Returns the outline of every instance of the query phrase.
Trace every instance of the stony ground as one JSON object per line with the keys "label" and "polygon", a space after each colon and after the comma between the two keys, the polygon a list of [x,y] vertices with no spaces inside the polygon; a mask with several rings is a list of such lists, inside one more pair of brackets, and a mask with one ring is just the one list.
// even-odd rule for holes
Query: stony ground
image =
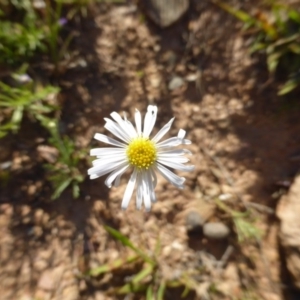
{"label": "stony ground", "polygon": [[[277,240],[278,223],[274,214],[279,198],[299,169],[300,138],[299,105],[293,98],[278,99],[272,85],[268,85],[268,75],[262,62],[256,57],[251,57],[247,50],[247,41],[241,33],[239,24],[230,16],[211,3],[202,2],[195,4],[180,22],[166,29],[161,29],[147,20],[134,5],[110,5],[93,7],[90,18],[74,26],[78,32],[73,45],[80,53],[72,65],[61,77],[62,129],[74,139],[78,147],[93,147],[98,144],[91,139],[95,132],[105,133],[103,117],[108,117],[111,111],[134,113],[136,107],[144,113],[148,104],[156,104],[158,108],[157,130],[175,116],[175,123],[169,135],[176,135],[180,128],[187,130],[187,136],[193,143],[189,148],[193,153],[191,160],[196,170],[189,174],[180,174],[187,177],[185,190],[178,190],[161,178],[156,190],[158,200],[150,213],[135,210],[134,200],[126,212],[119,207],[129,175],[124,176],[120,188],[107,189],[102,178],[95,181],[84,180],[80,198],[74,201],[67,190],[56,202],[48,202],[49,189],[43,181],[43,174],[41,166],[44,140],[38,136],[44,133],[27,125],[29,130],[16,136],[6,138],[0,146],[0,162],[11,161],[13,181],[1,187],[0,244],[0,299],[62,299],[66,300],[85,299],[125,299],[106,293],[113,285],[117,286],[137,270],[124,270],[124,277],[113,274],[93,280],[81,277],[87,270],[126,256],[129,251],[113,239],[103,228],[104,224],[117,228],[137,245],[152,254],[158,239],[162,242],[159,260],[164,278],[172,278],[178,274],[204,267],[196,293],[190,295],[191,299],[258,299],[272,300],[291,299],[291,284],[286,272]],[[244,210],[242,203],[250,206],[255,217],[255,223],[263,232],[263,240],[239,244],[230,218],[215,206],[217,197],[238,210]],[[192,235],[187,230],[195,225],[195,218],[201,218],[207,222],[222,222],[225,232],[221,238],[214,240],[197,229]],[[175,294],[169,290],[164,299],[176,299]],[[213,282],[218,292],[207,294]],[[215,260],[222,261],[221,267],[216,267]],[[85,173],[88,166],[84,166],[81,171]],[[246,298],[244,290],[249,291]]]}

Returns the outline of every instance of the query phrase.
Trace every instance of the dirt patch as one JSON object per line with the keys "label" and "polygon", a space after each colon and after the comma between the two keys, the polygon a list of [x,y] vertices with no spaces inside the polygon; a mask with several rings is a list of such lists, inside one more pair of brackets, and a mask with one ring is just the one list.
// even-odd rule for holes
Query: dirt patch
{"label": "dirt patch", "polygon": [[[255,210],[259,226],[264,233],[262,241],[240,245],[231,222],[215,208],[210,220],[223,220],[230,228],[232,234],[224,241],[210,241],[200,233],[188,235],[185,225],[185,212],[192,208],[201,211],[201,205],[212,204],[215,197],[222,195],[232,195],[228,203],[252,202],[275,209],[278,200],[279,182],[291,180],[299,169],[300,163],[295,158],[300,151],[299,120],[300,107],[295,98],[278,99],[271,87],[265,85],[268,78],[265,67],[257,57],[250,56],[246,42],[240,32],[240,25],[230,16],[209,3],[194,3],[181,22],[163,30],[144,19],[137,7],[126,5],[100,5],[94,8],[93,17],[74,28],[80,33],[73,42],[81,53],[80,58],[84,63],[66,71],[60,81],[63,110],[61,124],[64,132],[73,137],[78,147],[91,147],[97,144],[92,138],[95,132],[105,133],[103,117],[108,117],[112,111],[127,111],[132,117],[135,107],[144,112],[148,104],[156,104],[158,108],[157,130],[175,115],[175,123],[169,135],[176,135],[180,128],[184,128],[193,143],[189,148],[193,153],[192,162],[196,167],[194,173],[186,174],[186,189],[179,191],[161,178],[156,190],[158,200],[150,213],[136,211],[132,200],[127,211],[121,211],[120,205],[128,177],[124,176],[120,188],[108,190],[101,179],[93,181],[85,180],[81,187],[81,197],[75,201],[67,191],[56,202],[49,202],[50,188],[44,182],[44,171],[34,159],[39,143],[40,130],[30,131],[26,135],[8,136],[1,144],[1,162],[12,161],[12,178],[1,189],[1,242],[1,270],[0,274],[2,299],[118,299],[105,294],[112,279],[116,286],[136,270],[127,270],[123,276],[90,281],[79,276],[90,269],[126,256],[128,251],[115,241],[103,228],[104,224],[117,228],[135,244],[152,254],[159,235],[161,243],[160,262],[167,278],[177,273],[205,266],[205,272],[201,279],[201,291],[191,297],[196,299],[208,292],[212,282],[219,290],[211,295],[211,299],[242,299],[244,289],[254,293],[258,299],[287,299],[282,293],[280,257],[277,248],[277,220],[262,210]],[[213,255],[219,261],[230,245],[232,252],[219,274],[211,263]],[[175,89],[170,89],[170,83],[176,77],[180,79]],[[176,299],[171,291],[164,299]],[[81,171],[85,174],[87,166],[83,166]]]}

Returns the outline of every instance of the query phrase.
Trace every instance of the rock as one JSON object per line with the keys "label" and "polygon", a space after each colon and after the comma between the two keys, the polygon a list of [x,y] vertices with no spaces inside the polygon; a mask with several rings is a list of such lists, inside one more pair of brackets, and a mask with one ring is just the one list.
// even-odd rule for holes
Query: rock
{"label": "rock", "polygon": [[165,1],[159,0],[140,0],[144,8],[146,13],[155,23],[161,27],[167,27],[171,25],[180,19],[187,10],[189,6],[189,0],[163,0]]}
{"label": "rock", "polygon": [[[42,259],[39,259],[34,261],[34,270],[39,271],[37,272],[41,272],[43,271],[48,267],[48,263],[47,261]],[[41,286],[44,286],[44,282],[42,280],[41,282]],[[43,278],[42,278],[43,280],[45,279]]]}
{"label": "rock", "polygon": [[35,210],[34,213],[34,223],[38,225],[42,225],[43,221],[42,223],[44,211],[41,209],[39,208]]}
{"label": "rock", "polygon": [[53,291],[61,282],[62,275],[64,271],[64,266],[60,265],[61,266],[56,267],[53,269],[44,271],[41,275],[38,281],[37,288],[38,286],[38,289],[46,291]]}
{"label": "rock", "polygon": [[172,91],[173,90],[180,88],[184,83],[184,79],[178,76],[174,76],[176,77],[173,77],[170,81],[168,85],[168,89]]}
{"label": "rock", "polygon": [[41,276],[38,282],[38,288],[43,289],[41,290],[46,290],[50,291],[50,290],[54,289],[55,285],[55,281],[53,277],[51,272],[49,271],[45,271]]}
{"label": "rock", "polygon": [[202,227],[205,222],[205,220],[198,211],[194,210],[192,210],[188,212],[186,216],[186,227],[188,232],[194,232],[192,233],[200,232],[202,231]]}
{"label": "rock", "polygon": [[203,225],[203,232],[206,237],[212,239],[224,239],[229,236],[230,230],[226,225],[221,222],[210,222]]}
{"label": "rock", "polygon": [[280,220],[279,237],[279,241],[283,249],[285,257],[287,268],[292,276],[294,285],[298,288],[300,288],[300,221],[299,215],[300,209],[300,176],[297,176],[289,191],[287,195],[282,196],[280,200],[276,211],[277,215]]}
{"label": "rock", "polygon": [[220,280],[216,281],[216,285],[218,292],[219,292],[228,297],[232,299],[232,298],[237,299],[241,299],[241,286],[238,268],[236,264],[234,263],[229,263],[226,267],[224,271]]}
{"label": "rock", "polygon": [[62,299],[67,300],[77,300],[79,295],[78,285],[70,285],[63,289],[62,294]]}

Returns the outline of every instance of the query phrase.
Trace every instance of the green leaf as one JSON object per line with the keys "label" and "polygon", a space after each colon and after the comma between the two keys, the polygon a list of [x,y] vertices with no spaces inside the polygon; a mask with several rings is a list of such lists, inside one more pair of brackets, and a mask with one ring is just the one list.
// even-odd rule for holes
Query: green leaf
{"label": "green leaf", "polygon": [[272,47],[277,47],[285,45],[295,41],[297,42],[299,40],[300,36],[298,33],[296,33],[291,36],[285,37],[278,39],[274,44],[273,42]]}
{"label": "green leaf", "polygon": [[275,52],[277,53],[273,53],[267,56],[267,64],[269,72],[272,73],[275,71],[278,65],[280,56],[281,56],[281,53],[279,52]]}
{"label": "green leaf", "polygon": [[185,298],[188,294],[190,292],[190,288],[187,286],[185,286],[184,290],[181,295],[182,298]]}
{"label": "green leaf", "polygon": [[237,233],[239,242],[242,242],[246,240],[256,239],[260,239],[262,235],[262,231],[252,223],[248,221],[241,217],[235,217],[237,218],[233,218],[233,219]]}
{"label": "green leaf", "polygon": [[146,267],[133,277],[132,282],[132,283],[137,284],[141,282],[141,281],[153,272],[153,270],[154,270],[152,265],[149,265]]}
{"label": "green leaf", "polygon": [[286,94],[290,92],[296,88],[299,84],[299,81],[294,79],[291,79],[287,81],[279,91],[278,94],[279,95],[281,96]]}
{"label": "green leaf", "polygon": [[153,288],[150,284],[147,289],[146,296],[146,300],[153,300],[154,299],[153,294]]}
{"label": "green leaf", "polygon": [[166,285],[164,281],[163,280],[160,284],[160,285],[158,289],[157,296],[157,300],[162,300],[164,299],[164,295],[166,287]]}
{"label": "green leaf", "polygon": [[228,12],[228,13],[232,15],[241,21],[245,23],[253,23],[253,25],[256,21],[255,19],[250,16],[250,15],[245,12],[241,10],[238,10],[223,2],[219,1],[215,1],[216,4],[224,10]]}
{"label": "green leaf", "polygon": [[147,255],[135,246],[132,243],[129,239],[118,231],[111,227],[105,225],[104,227],[108,233],[109,233],[115,238],[120,241],[123,245],[128,247],[134,251],[137,254],[145,261],[151,264],[151,265],[155,265],[155,262]]}
{"label": "green leaf", "polygon": [[300,24],[300,15],[298,11],[296,10],[292,10],[294,9],[290,10],[288,14],[290,19],[294,21],[299,24]]}
{"label": "green leaf", "polygon": [[161,250],[161,241],[160,236],[158,236],[154,251],[154,254],[155,256],[159,255],[159,254]]}
{"label": "green leaf", "polygon": [[80,191],[80,190],[79,186],[77,182],[73,182],[72,188],[73,196],[75,199],[79,197]]}
{"label": "green leaf", "polygon": [[70,184],[72,180],[72,178],[67,178],[66,180],[62,181],[60,185],[56,188],[51,198],[53,200],[58,198],[61,194]]}
{"label": "green leaf", "polygon": [[15,111],[14,111],[11,119],[13,123],[15,123],[19,124],[21,121],[23,116],[23,112],[24,108],[21,106],[17,108],[16,107]]}
{"label": "green leaf", "polygon": [[254,43],[250,48],[250,53],[253,53],[261,50],[265,50],[267,48],[267,44],[266,43],[256,42],[258,43]]}
{"label": "green leaf", "polygon": [[132,292],[142,291],[146,289],[147,287],[147,285],[143,284],[142,281],[148,276],[152,273],[153,273],[154,269],[152,265],[149,265],[143,269],[137,274],[136,274],[130,282],[119,289],[118,292],[120,294],[126,294]]}
{"label": "green leaf", "polygon": [[118,259],[113,262],[109,264],[106,264],[102,266],[95,268],[91,269],[88,273],[88,275],[93,276],[98,276],[105,273],[110,272],[111,272],[124,266],[124,264],[129,264],[134,262],[138,260],[139,256],[135,255],[134,255],[124,259]]}
{"label": "green leaf", "polygon": [[293,43],[288,46],[288,47],[290,51],[294,53],[299,55],[300,53],[300,45],[297,43]]}
{"label": "green leaf", "polygon": [[117,292],[119,294],[126,294],[142,292],[146,290],[147,289],[147,285],[140,284],[136,285],[132,284],[133,283],[128,283],[121,287]]}

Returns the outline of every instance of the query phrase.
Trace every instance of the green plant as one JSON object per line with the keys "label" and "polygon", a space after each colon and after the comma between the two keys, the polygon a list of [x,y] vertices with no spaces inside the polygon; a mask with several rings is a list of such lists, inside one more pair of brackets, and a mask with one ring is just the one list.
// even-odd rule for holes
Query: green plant
{"label": "green plant", "polygon": [[54,190],[52,197],[52,199],[57,199],[61,194],[61,193],[70,186],[72,187],[73,198],[78,198],[80,190],[79,185],[84,179],[78,167],[79,162],[83,158],[84,152],[76,150],[74,142],[67,136],[61,137],[58,127],[58,122],[56,119],[52,119],[42,116],[40,120],[42,124],[50,133],[50,137],[48,141],[50,145],[54,146],[58,151],[58,156],[56,162],[53,164],[46,164],[45,167],[49,172],[49,176],[48,177],[53,186]]}
{"label": "green plant", "polygon": [[49,85],[44,87],[34,83],[33,81],[29,80],[28,82],[17,85],[13,87],[0,81],[0,108],[2,108],[2,113],[1,115],[2,121],[0,125],[0,138],[6,135],[9,131],[16,132],[20,129],[21,122],[25,113],[31,118],[37,120],[42,116],[53,112],[56,108],[56,104],[51,103],[51,99],[58,93],[59,89]]}
{"label": "green plant", "polygon": [[46,0],[46,10],[45,8],[46,15],[47,31],[47,35],[45,39],[48,45],[51,59],[54,64],[56,70],[57,70],[59,61],[64,54],[72,38],[72,35],[69,35],[62,44],[59,50],[59,37],[60,31],[62,26],[60,21],[62,12],[62,9],[64,1],[62,0],[56,0],[54,3],[54,8],[50,0]]}
{"label": "green plant", "polygon": [[270,15],[261,11],[254,16],[252,16],[244,11],[236,9],[223,2],[216,1],[215,3],[220,7],[244,23],[244,30],[248,30],[248,31],[254,39],[250,48],[250,53],[261,52],[266,55],[266,60],[269,72],[272,76],[278,71],[284,74],[283,79],[285,81],[279,88],[278,95],[283,95],[290,92],[300,84],[300,76],[299,72],[300,66],[300,12],[285,4],[283,4],[277,1],[271,1],[267,7],[270,11]]}
{"label": "green plant", "polygon": [[23,19],[21,23],[13,22],[3,19],[4,14],[0,9],[0,62],[11,65],[16,65],[21,62],[30,58],[38,51],[45,51],[45,46],[43,42],[45,35],[43,28],[36,26],[36,16],[32,10],[28,10]]}
{"label": "green plant", "polygon": [[260,240],[262,235],[262,231],[255,225],[255,221],[252,217],[251,212],[249,209],[247,211],[243,212],[237,211],[232,209],[222,201],[218,199],[215,200],[215,201],[218,207],[230,216],[232,219],[238,237],[238,241],[241,242],[249,241],[253,239],[256,240]]}
{"label": "green plant", "polygon": [[66,20],[61,17],[64,0],[59,0],[53,1],[45,0],[45,7],[40,8],[39,14],[35,8],[32,1],[26,0],[10,0],[9,4],[13,11],[17,11],[18,18],[13,18],[12,13],[7,15],[0,10],[0,62],[14,66],[21,62],[27,61],[31,58],[38,52],[45,52],[48,50],[51,60],[57,70],[60,59],[63,57],[74,35],[70,34],[65,40],[60,39],[59,35],[63,24]]}
{"label": "green plant", "polygon": [[190,290],[197,290],[198,284],[193,278],[192,272],[195,273],[195,271],[187,270],[181,274],[175,279],[164,278],[162,270],[162,266],[159,257],[161,247],[159,237],[152,255],[149,255],[135,245],[125,236],[118,231],[108,226],[105,226],[106,231],[125,246],[131,249],[135,253],[126,258],[117,260],[112,263],[103,265],[99,267],[90,270],[86,275],[89,276],[94,277],[108,273],[122,270],[124,266],[140,262],[139,266],[142,265],[140,270],[133,276],[124,285],[117,288],[112,288],[107,293],[118,294],[143,293],[147,300],[155,299],[160,300],[164,299],[166,289],[179,287],[183,288],[183,292],[181,296],[183,298],[188,294]]}

